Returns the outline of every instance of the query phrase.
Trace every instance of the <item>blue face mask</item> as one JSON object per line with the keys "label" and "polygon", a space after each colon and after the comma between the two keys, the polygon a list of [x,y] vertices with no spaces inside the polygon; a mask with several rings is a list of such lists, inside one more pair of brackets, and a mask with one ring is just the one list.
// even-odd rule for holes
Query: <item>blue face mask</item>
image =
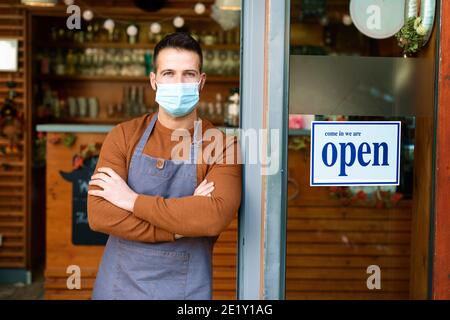
{"label": "blue face mask", "polygon": [[186,115],[190,113],[194,109],[197,104],[199,100],[199,87],[201,80],[197,83],[175,83],[165,84],[157,83],[156,102],[167,112],[174,117],[181,117]]}

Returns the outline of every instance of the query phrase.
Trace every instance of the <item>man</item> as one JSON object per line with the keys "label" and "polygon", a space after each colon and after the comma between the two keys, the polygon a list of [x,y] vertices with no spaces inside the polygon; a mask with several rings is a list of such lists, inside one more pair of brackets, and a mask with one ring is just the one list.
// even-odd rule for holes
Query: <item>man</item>
{"label": "man", "polygon": [[[151,86],[156,92],[156,101],[159,105],[159,111],[116,125],[106,137],[101,150],[99,160],[88,191],[88,218],[90,226],[93,230],[109,234],[93,291],[93,299],[212,299],[212,249],[218,235],[228,227],[238,210],[241,198],[241,168],[239,160],[239,150],[236,139],[227,137],[206,120],[198,122],[197,109],[200,92],[205,84],[206,76],[202,71],[202,52],[199,44],[186,33],[174,33],[165,37],[154,49],[154,71],[150,75]],[[207,132],[216,139],[204,139],[201,132]],[[180,143],[180,139],[188,143]]]}

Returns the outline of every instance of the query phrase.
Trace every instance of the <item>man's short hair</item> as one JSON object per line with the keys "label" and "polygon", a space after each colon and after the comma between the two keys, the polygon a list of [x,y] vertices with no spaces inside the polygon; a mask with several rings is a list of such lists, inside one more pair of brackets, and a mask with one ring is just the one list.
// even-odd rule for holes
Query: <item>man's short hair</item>
{"label": "man's short hair", "polygon": [[168,35],[164,37],[161,41],[157,43],[154,49],[153,59],[153,63],[154,71],[157,72],[157,58],[161,50],[168,48],[171,48],[190,51],[198,54],[200,62],[199,69],[201,73],[202,69],[203,61],[203,56],[201,47],[199,43],[191,36],[187,33],[183,32],[176,32]]}

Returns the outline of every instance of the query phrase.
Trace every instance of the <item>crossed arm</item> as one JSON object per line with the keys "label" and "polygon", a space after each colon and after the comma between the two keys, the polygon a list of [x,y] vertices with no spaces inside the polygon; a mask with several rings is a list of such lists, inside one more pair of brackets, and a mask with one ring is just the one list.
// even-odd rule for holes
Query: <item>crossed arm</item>
{"label": "crossed arm", "polygon": [[120,142],[124,137],[122,129],[119,125],[110,132],[104,141],[93,179],[90,183],[88,195],[88,218],[90,226],[93,230],[113,235],[130,240],[148,242],[174,241],[178,234],[189,237],[216,236],[222,232],[232,221],[240,203],[241,189],[241,169],[239,165],[221,164],[213,165],[205,179],[209,181],[217,181],[214,186],[207,183],[200,184],[193,196],[166,199],[162,197],[137,194],[126,185],[126,153],[124,141]]}

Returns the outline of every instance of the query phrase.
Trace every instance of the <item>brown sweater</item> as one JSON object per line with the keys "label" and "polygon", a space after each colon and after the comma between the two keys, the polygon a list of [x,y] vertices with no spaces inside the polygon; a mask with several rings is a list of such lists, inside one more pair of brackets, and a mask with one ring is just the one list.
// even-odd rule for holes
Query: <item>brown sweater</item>
{"label": "brown sweater", "polygon": [[[137,199],[132,213],[117,207],[101,197],[88,195],[88,221],[92,230],[131,240],[145,242],[156,242],[175,241],[175,234],[180,234],[186,237],[217,236],[228,227],[238,210],[241,199],[241,169],[237,139],[227,136],[214,127],[208,120],[202,120],[202,127],[203,135],[208,129],[222,138],[221,144],[212,139],[203,142],[203,154],[213,154],[206,160],[197,165],[197,186],[206,178],[209,182],[214,180],[215,188],[211,197],[197,196],[189,196],[181,198],[165,198],[158,196],[139,195]],[[149,124],[153,114],[145,115],[119,124],[110,131],[103,142],[95,172],[100,167],[110,167],[126,181],[128,169],[135,147]],[[163,126],[160,122],[156,121],[153,131],[145,146],[143,153],[157,158],[171,159],[172,148],[180,142],[171,140],[172,130]],[[102,188],[90,185],[89,190]],[[189,156],[182,154],[180,158],[184,159]],[[216,152],[210,152],[211,148],[216,148]],[[191,128],[190,135],[194,132]]]}

